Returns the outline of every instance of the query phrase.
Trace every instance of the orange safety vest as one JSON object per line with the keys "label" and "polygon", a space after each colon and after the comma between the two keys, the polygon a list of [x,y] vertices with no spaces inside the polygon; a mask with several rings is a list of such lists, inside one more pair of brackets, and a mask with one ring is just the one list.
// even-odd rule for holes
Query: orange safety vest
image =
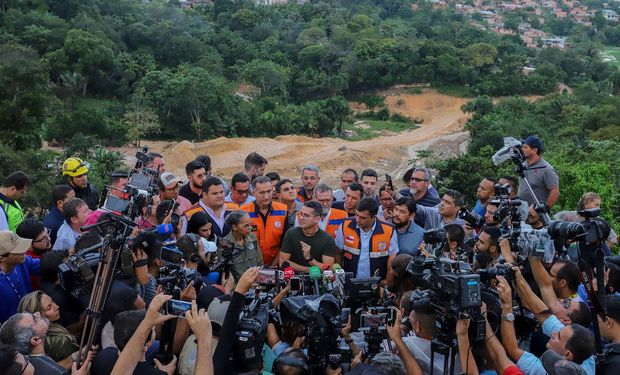
{"label": "orange safety vest", "polygon": [[[212,225],[212,233],[218,237],[222,237],[226,235],[231,231],[231,227],[225,224],[222,232],[217,224],[213,219],[209,213],[204,210],[204,209],[199,202],[191,206],[185,211],[183,215],[187,223],[189,223],[189,221],[193,215],[199,212],[205,212],[209,218]],[[236,208],[230,209],[227,202],[224,216],[226,217],[232,212],[240,209],[237,205],[233,203]]]}
{"label": "orange safety vest", "polygon": [[276,202],[271,203],[266,217],[266,221],[264,221],[255,202],[251,202],[241,207],[241,209],[249,213],[254,233],[258,240],[263,256],[264,265],[271,265],[274,260],[278,256],[284,232],[287,219],[287,205]]}
{"label": "orange safety vest", "polygon": [[305,203],[307,201],[312,200],[312,197],[307,197],[307,194],[304,187],[303,186],[297,189],[297,201],[298,199],[301,203]]}
{"label": "orange safety vest", "polygon": [[[386,278],[388,267],[388,261],[391,239],[395,228],[390,224],[377,220],[375,228],[372,234],[369,246],[370,256],[370,276],[374,276],[377,271],[381,278]],[[361,249],[360,230],[357,226],[355,218],[345,218],[342,227],[344,244],[343,248],[342,267],[347,272],[353,272],[357,277],[357,272]]]}
{"label": "orange safety vest", "polygon": [[336,231],[348,216],[347,212],[339,209],[332,208],[329,215],[325,230],[328,233],[335,239]]}

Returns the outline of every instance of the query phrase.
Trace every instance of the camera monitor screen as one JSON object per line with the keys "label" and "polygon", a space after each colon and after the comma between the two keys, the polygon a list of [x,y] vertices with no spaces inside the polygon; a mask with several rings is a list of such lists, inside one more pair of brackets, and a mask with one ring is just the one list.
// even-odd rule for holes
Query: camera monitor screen
{"label": "camera monitor screen", "polygon": [[173,248],[167,247],[162,247],[161,250],[160,254],[160,258],[163,262],[175,264],[179,264],[182,262],[183,258],[183,254],[179,251]]}
{"label": "camera monitor screen", "polygon": [[120,214],[126,213],[128,209],[130,202],[121,198],[109,194],[106,198],[106,200],[104,204],[104,208],[109,211]]}

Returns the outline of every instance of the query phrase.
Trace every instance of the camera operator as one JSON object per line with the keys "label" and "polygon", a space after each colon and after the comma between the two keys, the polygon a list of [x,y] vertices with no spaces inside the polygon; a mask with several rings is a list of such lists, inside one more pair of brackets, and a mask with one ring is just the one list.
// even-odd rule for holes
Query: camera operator
{"label": "camera operator", "polygon": [[539,214],[536,210],[534,206],[535,205],[529,205],[528,209],[528,213],[526,219],[525,218],[525,223],[532,227],[532,229],[536,229],[537,230],[542,229],[544,228],[544,224],[541,219]]}
{"label": "camera operator", "polygon": [[494,267],[499,261],[501,256],[501,252],[499,240],[502,235],[498,227],[485,227],[479,236],[474,246],[476,253],[476,259],[474,269]]}
{"label": "camera operator", "polygon": [[[551,337],[546,348],[553,350],[568,360],[579,364],[588,375],[595,375],[595,364],[593,355],[595,350],[594,338],[591,332],[579,324],[564,326],[555,315],[549,314],[543,301],[538,298],[531,290],[516,267],[517,288],[523,304],[536,315],[537,320],[542,323],[543,334]],[[501,336],[503,344],[508,355],[526,375],[531,374],[546,374],[541,360],[532,354],[518,347],[514,324],[512,290],[507,280],[501,276],[497,276],[498,284],[497,288],[502,306]]]}
{"label": "camera operator", "polygon": [[260,369],[263,363],[236,363],[230,359],[236,339],[236,331],[240,315],[245,303],[245,295],[249,290],[258,277],[259,272],[259,267],[252,267],[245,271],[237,283],[220,332],[220,339],[213,357],[214,369],[214,374],[237,373],[249,367],[253,369]]}
{"label": "camera operator", "polygon": [[386,280],[390,284],[393,277],[391,269],[391,263],[399,250],[396,232],[391,224],[384,223],[376,219],[378,211],[378,203],[372,198],[363,198],[357,206],[355,218],[346,218],[336,233],[336,246],[342,250],[342,267],[347,272],[353,272],[357,278],[367,278],[377,275]]}
{"label": "camera operator", "polygon": [[316,266],[322,269],[333,265],[338,249],[333,238],[326,231],[319,229],[319,224],[322,218],[322,205],[315,201],[307,201],[299,212],[298,217],[299,226],[289,229],[285,234],[280,251],[279,262],[280,267],[284,262],[288,262],[295,271],[308,273],[309,267]]}
{"label": "camera operator", "polygon": [[[541,140],[535,136],[529,136],[523,143],[521,150],[525,159],[525,175],[536,197],[540,203],[545,203],[550,209],[555,204],[560,194],[558,174],[553,167],[545,160],[542,157],[543,148]],[[530,204],[534,204],[535,200],[521,177],[519,181],[519,187],[518,192],[519,198],[526,201]]]}
{"label": "camera operator", "polygon": [[[126,187],[129,180],[129,172],[122,170],[116,170],[111,173],[108,182],[110,188],[108,194],[118,197],[121,197]],[[97,209],[91,212],[86,220],[85,225],[91,225],[97,223],[100,216],[107,212],[101,208],[97,208]]]}
{"label": "camera operator", "polygon": [[[236,284],[238,282],[245,271],[252,267],[263,266],[263,258],[260,246],[258,240],[252,232],[252,225],[250,216],[244,211],[234,211],[226,217],[226,225],[232,229],[224,238],[234,244],[234,254],[231,260],[231,272]],[[220,256],[223,249],[217,248],[218,256]]]}
{"label": "camera operator", "polygon": [[[434,353],[434,360],[431,364],[431,343],[435,334],[436,324],[436,320],[435,311],[428,296],[423,292],[417,290],[412,292],[410,303],[411,311],[409,317],[409,321],[412,327],[412,336],[407,336],[403,338],[405,344],[408,350],[417,361],[425,374],[429,374],[433,365],[433,373],[441,375],[444,371],[444,364],[447,358],[443,355],[439,353]],[[461,373],[459,362],[455,363],[455,373]]]}
{"label": "camera operator", "polygon": [[500,222],[498,217],[497,217],[496,213],[499,207],[500,202],[499,199],[492,199],[487,203],[486,210],[484,217],[485,219],[485,227],[499,227]]}
{"label": "camera operator", "polygon": [[580,282],[580,274],[578,265],[567,259],[559,259],[554,262],[549,273],[545,269],[540,259],[530,257],[529,259],[534,279],[538,285],[543,300],[555,315],[561,318],[569,317],[572,322],[588,326],[591,320],[588,307],[581,303],[581,299],[577,293]]}
{"label": "camera operator", "polygon": [[428,207],[418,204],[416,215],[424,224],[424,229],[441,229],[446,225],[452,223],[464,226],[464,220],[458,217],[458,212],[460,208],[464,206],[464,199],[461,193],[452,189],[448,189],[441,199],[440,204],[436,207]]}

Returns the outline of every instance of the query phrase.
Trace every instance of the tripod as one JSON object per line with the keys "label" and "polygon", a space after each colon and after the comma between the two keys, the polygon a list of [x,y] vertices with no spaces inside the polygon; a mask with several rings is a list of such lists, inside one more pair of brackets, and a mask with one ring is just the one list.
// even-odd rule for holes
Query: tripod
{"label": "tripod", "polygon": [[[106,235],[103,242],[100,259],[95,276],[93,288],[88,306],[86,310],[86,316],[85,323],[80,342],[80,348],[86,348],[90,349],[100,328],[102,314],[108,298],[116,267],[122,250],[134,224],[134,223],[120,216],[115,215],[111,215],[110,218],[99,223],[81,228],[82,232],[93,228],[108,224],[114,224],[114,232]],[[83,354],[81,349],[78,353],[77,363],[78,369],[83,361]]]}

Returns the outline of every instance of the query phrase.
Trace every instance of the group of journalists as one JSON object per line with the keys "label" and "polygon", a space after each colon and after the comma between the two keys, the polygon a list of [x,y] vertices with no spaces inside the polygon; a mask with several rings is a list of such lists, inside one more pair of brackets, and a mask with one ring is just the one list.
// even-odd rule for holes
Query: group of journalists
{"label": "group of journalists", "polygon": [[[3,180],[0,199],[5,228],[0,233],[0,366],[5,374],[351,374],[612,374],[620,373],[620,259],[610,255],[618,237],[600,215],[601,198],[595,193],[585,193],[574,211],[557,213],[553,221],[549,212],[560,191],[556,172],[542,157],[542,143],[534,136],[522,141],[506,139],[504,148],[493,157],[496,164],[510,159],[516,164],[518,177],[486,178],[479,184],[476,206],[466,210],[462,194],[450,189],[441,197],[432,186],[430,170],[411,168],[404,176],[405,188],[398,190],[388,175],[383,185],[373,170],[365,170],[360,180],[353,168],[343,171],[341,189],[335,191],[320,182],[318,167],[303,167],[300,189],[294,189],[292,180],[262,176],[267,160],[254,153],[245,158],[245,171],[234,176],[229,186],[220,177],[210,176],[210,160],[188,162],[186,198],[179,196],[180,180],[163,168],[162,155],[138,151],[136,167],[129,173],[114,172],[102,199],[84,178],[89,165],[73,157],[62,166],[70,186],[51,193],[62,218],[55,228],[36,219],[19,219],[18,202],[30,183],[26,174],[18,171]],[[195,171],[205,172],[200,182]]]}

